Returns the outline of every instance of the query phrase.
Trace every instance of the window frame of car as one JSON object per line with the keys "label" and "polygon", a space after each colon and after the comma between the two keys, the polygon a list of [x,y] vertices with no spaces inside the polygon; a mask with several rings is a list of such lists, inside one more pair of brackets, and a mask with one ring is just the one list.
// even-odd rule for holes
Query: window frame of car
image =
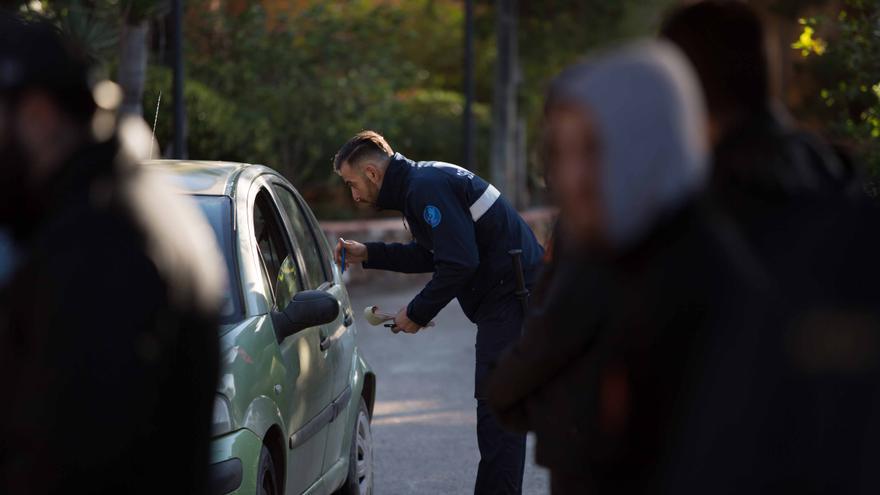
{"label": "window frame of car", "polygon": [[334,257],[333,246],[325,234],[313,212],[303,198],[294,189],[295,197],[301,206],[301,210],[306,218],[311,228],[318,246],[318,250],[322,257],[322,264],[327,275],[329,283],[335,284],[338,276],[338,269]]}
{"label": "window frame of car", "polygon": [[[306,287],[302,272],[303,261],[300,253],[287,231],[286,221],[279,206],[279,202],[272,189],[270,181],[261,176],[254,180],[252,185],[256,190],[248,199],[248,221],[250,225],[250,240],[253,244],[257,263],[259,268],[258,272],[263,281],[266,300],[269,309],[279,310],[283,309],[276,296],[276,281],[272,281],[266,271],[262,253],[257,236],[255,221],[255,214],[258,207],[257,201],[261,193],[266,193],[272,214],[280,230],[282,241],[290,254],[292,254],[292,261],[296,266],[297,285],[300,291]],[[292,292],[291,297],[296,293]]]}
{"label": "window frame of car", "polygon": [[[229,238],[222,240],[217,238],[219,250],[221,249],[228,275],[228,290],[230,294],[234,311],[231,315],[221,316],[221,324],[225,325],[237,323],[243,320],[247,314],[247,301],[243,290],[240,253],[238,246],[236,219],[236,202],[232,197],[225,195],[193,194],[189,196],[196,202],[202,214],[208,215],[199,202],[208,198],[217,198],[226,204],[224,218],[220,219],[222,229],[224,223],[227,230],[224,234]],[[211,218],[205,218],[209,223],[214,224]]]}
{"label": "window frame of car", "polygon": [[[303,281],[310,281],[302,285],[307,289],[321,290],[335,283],[334,274],[318,234],[323,234],[304,201],[294,188],[281,178],[273,175],[269,180],[278,211],[283,212],[282,216],[289,237],[296,237],[295,230],[292,225],[283,202],[275,188],[278,188],[289,194],[293,202],[292,206],[296,208],[307,230],[304,241],[310,242],[316,253],[321,272],[317,277],[313,277],[312,269],[306,261],[303,255],[304,246],[297,252]],[[320,282],[315,285],[311,282],[313,278],[317,278]],[[292,238],[290,242],[297,243],[298,239]]]}

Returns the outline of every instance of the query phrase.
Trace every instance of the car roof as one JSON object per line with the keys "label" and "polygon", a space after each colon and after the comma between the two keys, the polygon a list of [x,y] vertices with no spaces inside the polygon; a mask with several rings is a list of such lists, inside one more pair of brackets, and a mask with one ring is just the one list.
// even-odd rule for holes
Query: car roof
{"label": "car roof", "polygon": [[240,172],[251,165],[241,163],[217,161],[165,160],[150,160],[142,163],[148,169],[163,176],[171,186],[183,193],[198,195],[231,195],[231,187]]}

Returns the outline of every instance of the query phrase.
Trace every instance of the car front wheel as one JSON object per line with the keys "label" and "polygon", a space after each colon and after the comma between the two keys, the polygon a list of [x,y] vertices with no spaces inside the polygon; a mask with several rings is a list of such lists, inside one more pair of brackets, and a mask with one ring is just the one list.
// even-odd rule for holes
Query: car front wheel
{"label": "car front wheel", "polygon": [[260,460],[258,469],[257,486],[257,493],[261,495],[279,495],[280,493],[277,474],[275,468],[272,456],[268,448],[264,445],[261,451]]}
{"label": "car front wheel", "polygon": [[354,424],[350,454],[348,476],[345,482],[335,495],[371,495],[373,491],[373,450],[369,411],[362,397],[361,398],[357,418]]}

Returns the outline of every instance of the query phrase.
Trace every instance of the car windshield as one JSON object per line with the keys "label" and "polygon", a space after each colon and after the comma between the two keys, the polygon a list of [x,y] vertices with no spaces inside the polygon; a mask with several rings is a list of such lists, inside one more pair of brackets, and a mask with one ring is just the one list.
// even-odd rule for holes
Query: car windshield
{"label": "car windshield", "polygon": [[220,315],[222,324],[236,323],[242,319],[241,295],[239,289],[236,260],[234,253],[234,246],[232,230],[232,207],[231,198],[224,196],[217,196],[195,195],[194,198],[210,224],[214,232],[225,261],[229,279],[224,292]]}

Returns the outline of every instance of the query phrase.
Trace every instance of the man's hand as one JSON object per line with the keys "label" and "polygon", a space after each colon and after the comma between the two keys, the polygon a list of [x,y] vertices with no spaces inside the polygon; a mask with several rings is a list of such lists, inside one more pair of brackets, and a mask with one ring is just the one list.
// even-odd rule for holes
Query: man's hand
{"label": "man's hand", "polygon": [[394,327],[391,328],[392,332],[397,333],[401,331],[412,334],[417,333],[422,327],[416,323],[410,320],[406,313],[407,309],[403,307],[397,314],[394,319]]}
{"label": "man's hand", "polygon": [[334,258],[336,263],[342,268],[342,251],[345,250],[345,268],[347,269],[349,265],[366,261],[368,257],[368,252],[366,247],[364,244],[354,241],[349,241],[339,238],[336,245]]}

